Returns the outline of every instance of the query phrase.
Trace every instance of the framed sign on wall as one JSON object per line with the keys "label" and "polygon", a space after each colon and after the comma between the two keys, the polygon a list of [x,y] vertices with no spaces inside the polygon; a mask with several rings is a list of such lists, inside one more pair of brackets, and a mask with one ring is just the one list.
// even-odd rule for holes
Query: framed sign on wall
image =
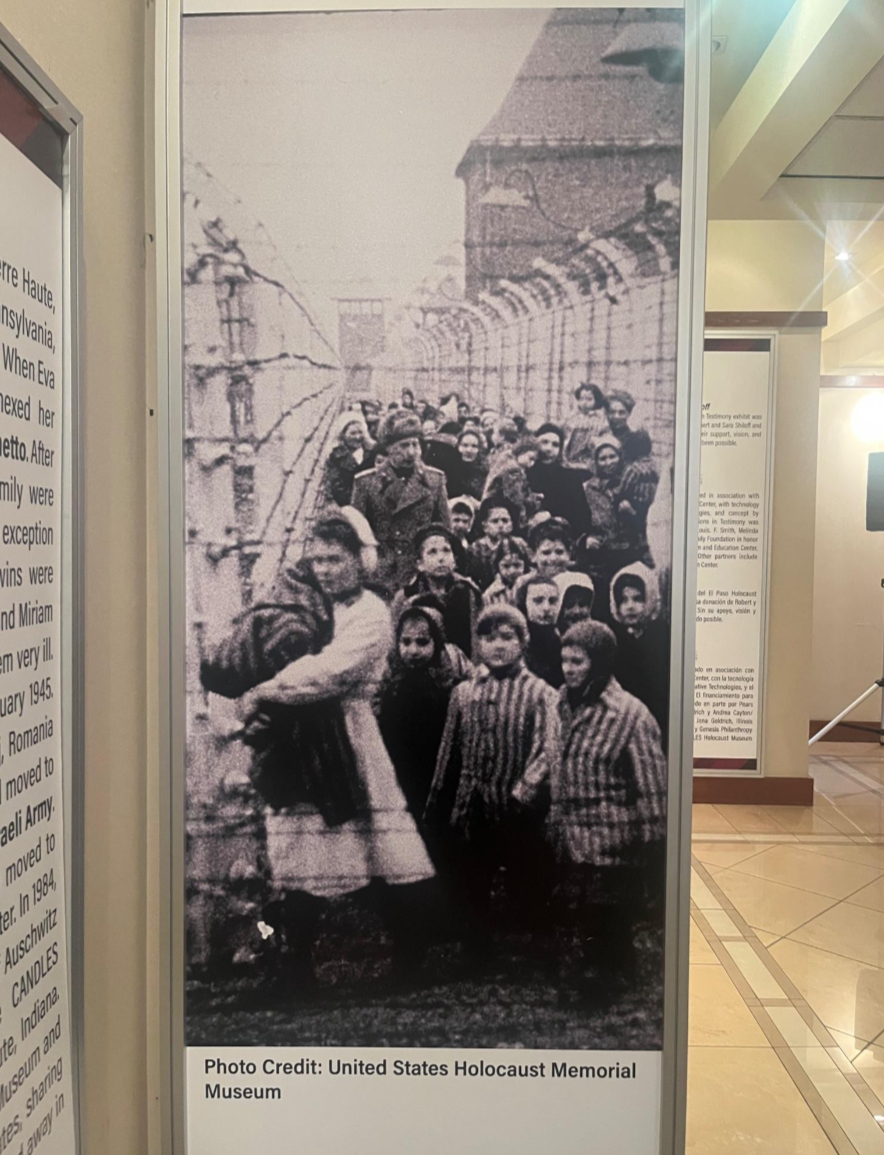
{"label": "framed sign on wall", "polygon": [[81,118],[11,35],[0,25],[0,406],[0,875],[4,883],[0,930],[0,1149],[11,1152],[43,1150],[49,1155],[74,1155],[78,1146],[78,1075],[81,1035],[82,925],[82,638],[79,483],[80,277],[82,183]]}
{"label": "framed sign on wall", "polygon": [[769,573],[775,402],[775,334],[708,334],[705,341],[699,525],[697,621],[696,639],[694,767],[696,771],[762,775],[763,706]]}
{"label": "framed sign on wall", "polygon": [[158,349],[159,852],[163,939],[160,963],[164,1142],[175,1155],[290,1150],[293,1133],[310,1151],[545,1147],[564,1154],[592,1135],[604,1151],[647,1155],[683,1149],[695,552],[702,352],[709,26],[703,2],[553,7],[301,11],[295,4],[169,1],[155,5]]}

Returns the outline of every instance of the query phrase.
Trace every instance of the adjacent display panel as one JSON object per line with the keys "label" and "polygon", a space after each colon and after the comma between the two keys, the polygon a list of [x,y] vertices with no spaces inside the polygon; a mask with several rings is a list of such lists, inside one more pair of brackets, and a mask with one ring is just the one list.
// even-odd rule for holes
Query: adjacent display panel
{"label": "adjacent display panel", "polygon": [[294,1129],[310,1150],[544,1147],[565,1153],[590,1132],[607,1152],[676,1152],[683,1143],[687,882],[681,863],[689,774],[693,582],[689,499],[697,478],[704,176],[696,158],[705,123],[708,29],[695,7],[590,4],[561,10],[435,10],[199,13],[167,5],[159,33],[165,68],[161,203],[161,314],[168,319],[160,492],[168,502],[168,670],[172,922],[170,1019],[169,1141],[176,1152],[288,1151]]}
{"label": "adjacent display panel", "polygon": [[710,337],[705,341],[698,555],[694,765],[697,770],[760,773],[762,712],[766,627],[774,399],[774,337]]}
{"label": "adjacent display panel", "polygon": [[72,136],[80,118],[37,80],[40,72],[0,27],[0,328],[0,784],[0,876],[4,884],[0,926],[0,1151],[72,1155],[77,1149],[77,1038],[74,1020],[79,979],[79,937],[70,929],[79,912],[79,815],[77,783],[79,735],[75,429],[77,281],[77,139]]}

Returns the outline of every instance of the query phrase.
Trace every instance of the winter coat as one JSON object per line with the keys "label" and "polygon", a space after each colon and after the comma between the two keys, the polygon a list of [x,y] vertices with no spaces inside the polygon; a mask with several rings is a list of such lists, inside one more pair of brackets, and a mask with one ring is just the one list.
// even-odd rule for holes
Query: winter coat
{"label": "winter coat", "polygon": [[499,575],[484,592],[482,596],[483,606],[502,604],[515,605],[515,592],[514,588],[505,586]]}
{"label": "winter coat", "polygon": [[449,497],[451,496],[451,480],[457,467],[461,462],[455,438],[445,434],[436,434],[422,440],[422,459],[425,467],[438,470],[444,473]]}
{"label": "winter coat", "polygon": [[568,521],[572,533],[575,537],[587,531],[589,524],[589,514],[583,488],[578,474],[558,462],[548,464],[538,461],[526,473],[528,484],[532,492],[542,496],[541,507],[555,517],[561,517]]}
{"label": "winter coat", "polygon": [[533,493],[528,482],[527,472],[513,459],[496,470],[488,479],[482,500],[492,497],[502,498],[513,506],[518,515],[518,526],[524,526],[538,512],[542,500],[540,495]]}
{"label": "winter coat", "polygon": [[[655,571],[640,563],[623,567],[611,581],[611,621],[618,643],[614,669],[615,675],[622,688],[643,702],[658,723],[665,749],[668,730],[670,665],[670,630],[668,624],[659,617],[660,609],[658,579]],[[644,584],[647,610],[644,622],[637,626],[630,627],[623,623],[616,603],[615,590],[620,579],[627,576],[639,579]]]}
{"label": "winter coat", "polygon": [[466,462],[458,455],[458,459],[447,469],[448,491],[449,499],[462,496],[468,496],[478,501],[482,499],[489,467],[481,457],[472,462]]}
{"label": "winter coat", "polygon": [[326,462],[323,486],[326,499],[342,507],[350,505],[355,477],[360,473],[366,472],[372,468],[374,457],[374,452],[363,451],[362,460],[358,460],[352,451],[342,444],[338,444],[332,449]]}
{"label": "winter coat", "polygon": [[649,560],[647,532],[648,512],[655,498],[660,478],[651,458],[644,458],[625,466],[618,476],[607,478],[596,476],[587,481],[583,487],[590,520],[589,533],[600,541],[599,549],[604,559],[602,566],[610,572],[625,564],[644,559]]}
{"label": "winter coat", "polygon": [[469,840],[477,823],[482,827],[504,824],[519,804],[531,804],[540,794],[558,760],[560,726],[556,691],[520,664],[500,676],[482,667],[473,679],[456,687],[452,695],[426,812],[427,822],[440,827],[449,826],[462,838]]}
{"label": "winter coat", "polygon": [[352,504],[367,520],[378,541],[378,559],[377,580],[391,589],[401,588],[414,575],[417,560],[413,539],[418,530],[430,523],[441,524],[450,529],[450,514],[444,474],[419,462],[407,478],[400,477],[388,462],[357,477],[354,485]]}
{"label": "winter coat", "polygon": [[665,834],[667,768],[658,726],[645,706],[610,677],[600,685],[592,681],[576,708],[571,705],[566,687],[560,691],[559,707],[562,730],[562,760],[550,779],[551,803],[547,827],[557,855],[564,862],[602,866],[629,865],[642,845],[661,840]]}
{"label": "winter coat", "polygon": [[[268,723],[247,725],[240,737],[252,749],[251,778],[257,791],[273,810],[305,802],[316,807],[330,826],[338,825],[355,816],[365,799],[356,772],[354,752],[348,738],[341,704],[331,700],[309,707],[276,704],[263,711]],[[282,572],[266,601],[254,605],[237,617],[228,636],[204,655],[199,674],[205,691],[235,699],[271,679],[292,662],[320,651],[332,638],[332,608],[305,571],[295,566]]]}
{"label": "winter coat", "polygon": [[555,626],[528,622],[529,642],[526,654],[526,665],[530,671],[557,690],[563,683],[562,660],[562,646],[560,636]]}
{"label": "winter coat", "polygon": [[[500,542],[492,542],[488,537],[481,537],[470,545],[466,567],[466,571],[482,592],[488,589],[495,580],[496,574],[493,563],[495,551]],[[524,547],[528,552],[528,545],[520,538],[516,538]]]}
{"label": "winter coat", "polygon": [[563,460],[568,465],[594,469],[594,446],[598,438],[609,431],[606,412],[602,409],[598,409],[588,414],[576,413],[564,423],[564,439]]}
{"label": "winter coat", "polygon": [[[474,624],[483,601],[478,588],[470,578],[455,573],[450,579],[445,594],[435,594],[440,604],[446,640],[457,646],[468,658],[472,657]],[[420,574],[397,594],[392,607],[393,618],[397,619],[407,601],[415,598],[434,594],[426,575]]]}
{"label": "winter coat", "polygon": [[411,670],[403,666],[394,653],[380,692],[378,706],[378,721],[382,737],[395,769],[398,780],[412,814],[421,821],[428,798],[444,730],[450,698],[454,687],[467,676],[469,665],[455,649],[461,660],[455,664],[450,657],[453,647],[443,646],[439,658],[423,669]]}
{"label": "winter coat", "polygon": [[[381,598],[365,588],[349,599],[334,603],[332,640],[316,655],[308,655],[290,664],[259,689],[263,702],[299,705],[312,711],[329,702],[341,702],[348,737],[356,758],[356,776],[366,800],[355,819],[333,829],[320,815],[298,807],[265,818],[268,858],[276,887],[304,891],[328,898],[362,889],[375,877],[393,884],[416,882],[435,874],[384,744],[372,706],[385,671],[393,637],[389,609]],[[323,769],[329,775],[335,768],[330,760]]]}

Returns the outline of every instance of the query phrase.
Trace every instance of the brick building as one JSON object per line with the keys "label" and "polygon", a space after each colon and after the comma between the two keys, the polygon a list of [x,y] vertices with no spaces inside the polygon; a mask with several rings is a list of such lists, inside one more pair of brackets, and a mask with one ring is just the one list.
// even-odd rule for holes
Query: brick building
{"label": "brick building", "polygon": [[679,181],[681,165],[683,40],[682,12],[608,9],[556,9],[550,16],[495,116],[470,144],[456,171],[465,186],[466,294],[473,299],[503,278],[518,278],[531,272],[535,258],[556,261],[571,249],[584,229],[602,235],[643,210],[649,190],[669,177]]}

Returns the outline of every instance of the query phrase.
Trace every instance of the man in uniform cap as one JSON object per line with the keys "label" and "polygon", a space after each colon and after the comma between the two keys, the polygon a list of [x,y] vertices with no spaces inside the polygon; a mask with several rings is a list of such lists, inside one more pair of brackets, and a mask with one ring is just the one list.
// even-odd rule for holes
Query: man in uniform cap
{"label": "man in uniform cap", "polygon": [[400,589],[415,574],[417,558],[414,542],[417,532],[430,523],[440,524],[449,530],[451,524],[444,473],[425,465],[421,458],[421,423],[415,414],[402,410],[390,414],[381,432],[381,443],[388,459],[380,466],[357,477],[354,484],[352,504],[367,520],[378,541],[378,579],[392,590]]}

